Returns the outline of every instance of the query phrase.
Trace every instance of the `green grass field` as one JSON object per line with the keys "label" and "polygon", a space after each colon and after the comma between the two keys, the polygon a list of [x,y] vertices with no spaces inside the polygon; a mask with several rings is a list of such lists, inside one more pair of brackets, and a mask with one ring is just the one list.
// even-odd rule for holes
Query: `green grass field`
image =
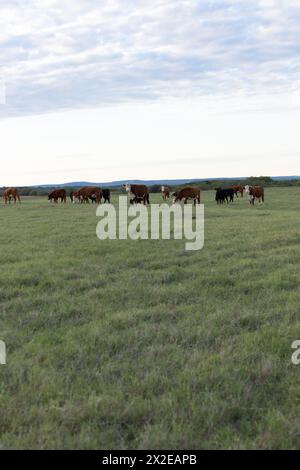
{"label": "green grass field", "polygon": [[[76,449],[187,449],[300,448],[300,368],[291,363],[291,342],[300,338],[300,188],[267,189],[265,206],[250,208],[246,198],[237,200],[233,205],[221,207],[215,204],[213,192],[205,192],[205,248],[200,252],[186,252],[183,241],[98,241],[95,232],[97,220],[93,205],[51,205],[44,199],[28,199],[20,206],[0,206],[1,240],[0,303],[0,337],[7,345],[7,365],[0,365],[0,448]],[[151,201],[161,201],[158,194]]]}

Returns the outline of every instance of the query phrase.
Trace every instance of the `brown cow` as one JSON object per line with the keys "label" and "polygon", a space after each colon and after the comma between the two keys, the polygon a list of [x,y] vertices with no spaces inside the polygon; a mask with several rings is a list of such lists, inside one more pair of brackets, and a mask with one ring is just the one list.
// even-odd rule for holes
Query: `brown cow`
{"label": "brown cow", "polygon": [[170,188],[167,186],[163,186],[165,185],[161,186],[161,191],[163,200],[166,201],[170,196]]}
{"label": "brown cow", "polygon": [[20,203],[21,203],[21,201],[19,193],[17,189],[15,188],[8,188],[4,191],[4,195],[5,204],[10,203],[12,198],[13,199],[15,204],[17,201]]}
{"label": "brown cow", "polygon": [[149,197],[149,192],[148,187],[144,185],[130,184],[125,184],[127,185],[123,185],[131,201],[135,202],[139,199],[142,199],[144,204],[150,204]]}
{"label": "brown cow", "polygon": [[200,203],[200,188],[186,187],[176,193],[174,194],[176,194],[173,201],[175,204],[177,201],[181,201],[184,200],[184,204],[186,204],[188,199],[192,199],[194,202],[194,206],[198,202],[199,205]]}
{"label": "brown cow", "polygon": [[264,201],[264,188],[259,186],[252,187],[252,186],[247,185],[246,184],[245,189],[246,194],[248,194],[250,204],[254,205],[255,199],[258,199],[260,204],[262,204]]}
{"label": "brown cow", "polygon": [[54,190],[48,195],[48,199],[50,202],[54,201],[54,203],[58,203],[58,199],[61,199],[61,204],[62,202],[66,203],[67,198],[66,191],[65,189],[56,189],[58,190]]}
{"label": "brown cow", "polygon": [[80,203],[80,198],[78,192],[78,191],[74,192],[71,192],[70,194],[70,198],[71,202],[75,203],[77,203],[75,202]]}
{"label": "brown cow", "polygon": [[232,188],[237,198],[238,196],[239,192],[242,198],[243,196],[244,190],[245,188],[241,185],[235,185],[237,186],[232,186]]}
{"label": "brown cow", "polygon": [[83,187],[78,191],[78,195],[77,196],[80,200],[81,203],[89,203],[89,199],[91,199],[91,201],[94,197],[96,201],[99,205],[101,203],[102,193],[102,192],[101,188],[93,187]]}

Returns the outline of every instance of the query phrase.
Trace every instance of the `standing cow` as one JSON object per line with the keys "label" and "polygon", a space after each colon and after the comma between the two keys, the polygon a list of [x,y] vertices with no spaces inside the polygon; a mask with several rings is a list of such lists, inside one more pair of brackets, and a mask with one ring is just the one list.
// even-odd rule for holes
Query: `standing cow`
{"label": "standing cow", "polygon": [[245,188],[241,185],[235,185],[237,186],[233,186],[232,188],[237,198],[238,196],[238,194],[240,194],[242,198],[243,196],[244,190]]}
{"label": "standing cow", "polygon": [[246,194],[248,194],[249,201],[251,205],[254,205],[255,199],[259,199],[258,200],[260,204],[264,203],[264,188],[259,186],[251,186],[247,185],[246,184],[245,189]]}
{"label": "standing cow", "polygon": [[150,204],[149,197],[149,192],[148,187],[144,185],[130,184],[126,184],[122,186],[125,188],[129,198],[133,203],[138,201],[139,199],[142,200],[144,205],[149,204]]}
{"label": "standing cow", "polygon": [[94,199],[96,203],[101,204],[102,192],[101,188],[93,187],[83,187],[78,191],[77,196],[79,199],[81,203],[89,203],[89,200],[93,200]]}
{"label": "standing cow", "polygon": [[169,199],[170,195],[170,188],[167,186],[162,185],[161,187],[161,191],[162,197],[164,201],[168,201],[166,200]]}
{"label": "standing cow", "polygon": [[234,202],[234,192],[233,188],[225,188],[225,189],[218,187],[220,188],[215,188],[216,192],[215,201],[216,199],[217,204],[222,204],[226,201],[227,203],[232,202]]}
{"label": "standing cow", "polygon": [[110,203],[110,189],[107,188],[102,190],[102,194],[104,201],[105,204],[106,202]]}
{"label": "standing cow", "polygon": [[194,201],[194,205],[196,205],[196,203],[200,204],[200,188],[186,187],[181,190],[174,193],[174,198],[173,202],[175,203],[179,201],[184,201],[184,204],[186,204],[188,200],[188,199],[192,199]]}
{"label": "standing cow", "polygon": [[12,199],[13,200],[14,200],[15,205],[17,201],[20,203],[21,203],[21,201],[19,193],[17,189],[15,188],[7,188],[4,192],[3,196],[4,198],[5,204],[10,203]]}

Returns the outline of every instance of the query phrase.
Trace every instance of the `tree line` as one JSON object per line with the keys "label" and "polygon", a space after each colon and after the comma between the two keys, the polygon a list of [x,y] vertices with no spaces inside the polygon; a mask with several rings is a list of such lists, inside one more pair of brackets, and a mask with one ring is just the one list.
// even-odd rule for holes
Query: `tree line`
{"label": "tree line", "polygon": [[[234,179],[230,180],[226,179],[222,180],[221,179],[201,181],[192,181],[187,185],[192,186],[198,186],[202,190],[211,190],[217,187],[230,187],[236,185],[265,186],[263,187],[293,187],[297,186],[300,187],[300,180],[294,179],[275,180],[268,176],[261,176],[259,177],[251,177],[243,179]],[[56,187],[38,187],[18,187],[21,196],[46,196]],[[161,185],[159,184],[149,185],[149,191],[152,193],[160,193],[161,189]],[[123,187],[114,187],[110,188],[111,192],[118,194],[124,193]],[[172,191],[177,191],[188,184],[184,184],[182,185],[169,185]],[[68,197],[71,192],[78,191],[78,187],[65,187]],[[0,189],[0,194],[2,197],[5,187]]]}

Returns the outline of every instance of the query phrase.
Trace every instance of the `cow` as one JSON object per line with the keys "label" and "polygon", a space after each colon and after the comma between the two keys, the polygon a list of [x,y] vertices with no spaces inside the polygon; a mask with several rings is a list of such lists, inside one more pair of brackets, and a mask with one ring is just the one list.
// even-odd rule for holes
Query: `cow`
{"label": "cow", "polygon": [[[9,195],[7,201],[9,204],[14,200],[13,196],[11,195]],[[3,196],[4,198],[4,193]]]}
{"label": "cow", "polygon": [[192,199],[194,201],[194,205],[196,205],[196,203],[200,204],[200,189],[198,188],[190,187],[186,187],[181,190],[176,192],[173,201],[173,203],[175,203],[183,200],[185,205],[187,203],[188,199]]}
{"label": "cow", "polygon": [[236,197],[238,197],[238,194],[240,194],[242,198],[243,196],[244,190],[245,188],[241,185],[235,185],[237,186],[233,186],[232,188]]}
{"label": "cow", "polygon": [[129,200],[130,204],[137,204],[141,203],[140,204],[144,203],[144,197],[140,197],[136,196],[135,197]]}
{"label": "cow", "polygon": [[124,187],[128,195],[129,198],[135,202],[135,198],[142,198],[144,205],[149,204],[150,204],[149,197],[149,192],[148,187],[144,185],[130,184],[126,184],[122,186]]}
{"label": "cow", "polygon": [[250,204],[254,206],[255,199],[259,199],[258,200],[260,204],[264,203],[264,188],[259,186],[252,186],[246,185],[245,187],[245,191],[248,196]]}
{"label": "cow", "polygon": [[234,200],[234,192],[233,188],[225,188],[225,189],[218,187],[219,188],[215,188],[216,193],[215,198],[217,204],[222,204],[226,201],[227,203],[235,201]]}
{"label": "cow", "polygon": [[89,199],[95,198],[96,203],[101,204],[102,192],[101,188],[93,187],[82,187],[78,192],[78,197],[81,203],[89,203]]}
{"label": "cow", "polygon": [[58,203],[58,199],[61,199],[61,204],[62,202],[66,203],[67,198],[66,191],[65,189],[56,189],[58,190],[54,190],[48,195],[48,199],[50,202],[54,201],[54,203]]}
{"label": "cow", "polygon": [[110,189],[107,188],[102,190],[102,194],[104,201],[105,204],[106,202],[110,203]]}
{"label": "cow", "polygon": [[167,186],[162,185],[161,188],[161,192],[163,200],[166,201],[170,196],[170,188]]}
{"label": "cow", "polygon": [[19,193],[17,189],[15,188],[7,188],[4,192],[3,196],[4,198],[5,204],[10,203],[12,199],[13,200],[14,200],[15,205],[17,201],[20,203],[21,203],[21,201]]}
{"label": "cow", "polygon": [[74,192],[71,192],[70,194],[70,198],[72,203],[78,203],[82,202],[79,200],[81,199],[78,193],[78,191]]}

